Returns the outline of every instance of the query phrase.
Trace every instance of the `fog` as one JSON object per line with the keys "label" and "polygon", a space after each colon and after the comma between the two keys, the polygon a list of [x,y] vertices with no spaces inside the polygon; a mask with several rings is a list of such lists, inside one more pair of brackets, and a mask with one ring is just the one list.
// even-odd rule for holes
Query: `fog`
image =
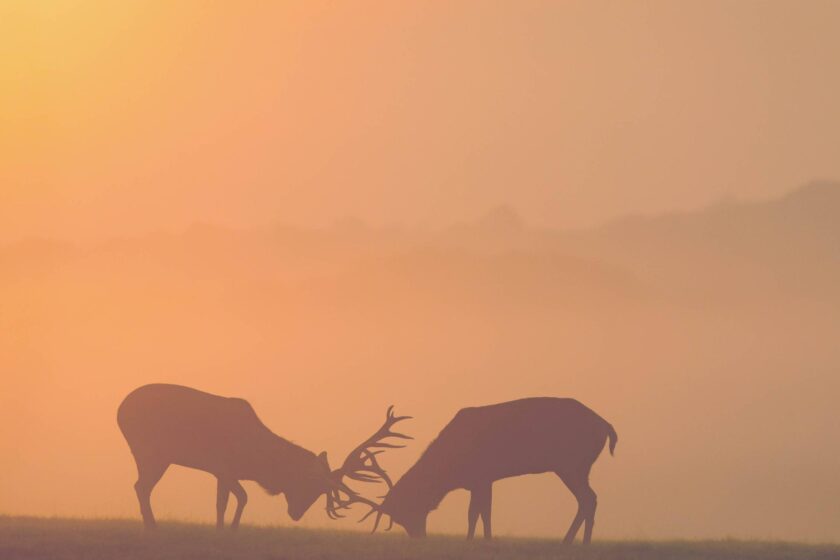
{"label": "fog", "polygon": [[[395,477],[404,471],[459,408],[534,395],[574,396],[615,424],[620,440],[615,459],[604,455],[594,467],[593,485],[600,495],[598,533],[616,537],[665,537],[734,536],[836,541],[839,489],[834,480],[840,449],[831,431],[837,425],[838,305],[840,184],[810,184],[778,200],[713,207],[691,213],[620,221],[598,229],[566,231],[533,228],[503,207],[477,221],[437,230],[375,229],[356,222],[325,229],[234,230],[205,225],[179,232],[82,245],[29,241],[3,249],[3,371],[0,502],[7,513],[136,517],[133,461],[115,423],[116,406],[131,389],[146,382],[174,382],[249,400],[268,427],[314,451],[327,450],[333,464],[378,426],[388,404],[416,417],[405,428],[417,438],[407,449],[388,451],[382,461]],[[499,534],[558,535],[574,511],[574,501],[554,475],[506,480],[497,484],[494,515]],[[215,483],[209,475],[172,467],[153,496],[162,517],[211,520]],[[454,493],[429,520],[432,531],[461,532],[466,524],[465,493]],[[270,498],[252,484],[247,522],[288,523],[282,498]],[[306,516],[304,525],[330,524],[319,505]],[[366,488],[369,496],[381,496],[381,488]],[[353,522],[331,523],[355,529]]]}
{"label": "fog", "polygon": [[[0,514],[137,517],[133,461],[114,420],[121,398],[141,383],[170,382],[249,400],[268,427],[315,452],[327,450],[333,465],[379,425],[388,404],[416,418],[404,426],[417,440],[381,457],[392,476],[402,474],[459,408],[536,395],[576,397],[614,424],[620,437],[616,457],[603,456],[594,467],[599,537],[732,537],[840,541],[840,440],[836,437],[840,322],[840,196],[836,101],[839,97],[837,2],[616,2],[278,3],[274,4],[11,2],[0,10],[0,284]],[[555,476],[503,480],[495,486],[494,531],[499,534],[561,536],[574,513],[574,500]],[[152,497],[160,518],[212,520],[216,484],[208,474],[172,467]],[[430,531],[460,533],[466,529],[466,492],[455,492],[430,517]],[[289,523],[282,498],[270,498],[251,483],[247,523]],[[301,524],[360,529],[352,520],[328,522],[319,503]],[[358,487],[371,497],[383,490]]]}

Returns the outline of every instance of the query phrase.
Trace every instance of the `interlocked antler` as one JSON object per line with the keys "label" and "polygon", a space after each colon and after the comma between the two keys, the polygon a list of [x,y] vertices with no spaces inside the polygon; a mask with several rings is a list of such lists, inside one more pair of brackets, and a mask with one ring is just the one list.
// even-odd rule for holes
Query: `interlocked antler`
{"label": "interlocked antler", "polygon": [[[375,456],[390,448],[401,448],[406,446],[384,442],[386,438],[413,439],[411,436],[391,431],[391,427],[400,421],[412,418],[408,416],[394,416],[392,404],[387,410],[385,422],[374,434],[349,453],[342,466],[335,472],[354,480],[365,482],[374,482],[385,481],[389,489],[394,486],[391,480],[378,462]],[[376,452],[371,449],[378,449]]]}
{"label": "interlocked antler", "polygon": [[[414,439],[410,436],[391,431],[392,426],[400,421],[411,418],[410,416],[394,416],[392,404],[387,410],[385,422],[374,434],[351,451],[340,468],[333,471],[335,486],[327,495],[327,515],[332,518],[344,517],[337,510],[349,508],[353,503],[359,502],[368,505],[371,509],[359,522],[365,520],[376,511],[377,515],[373,531],[375,532],[383,513],[378,504],[359,495],[345,484],[342,480],[343,476],[362,482],[377,482],[384,481],[390,490],[393,486],[393,482],[375,457],[387,449],[406,447],[402,445],[382,441],[388,438],[407,439]],[[347,499],[342,499],[341,492],[347,495]]]}
{"label": "interlocked antler", "polygon": [[[348,508],[355,503],[362,503],[372,508],[357,522],[362,523],[375,512],[376,516],[375,523],[371,533],[376,531],[380,522],[381,518],[384,513],[381,509],[380,505],[360,495],[342,483],[338,483],[337,487],[327,493],[327,513],[330,518],[335,519],[346,517],[337,511]],[[341,497],[341,492],[345,493],[348,497],[346,500]],[[390,523],[388,529],[389,531],[393,523]]]}

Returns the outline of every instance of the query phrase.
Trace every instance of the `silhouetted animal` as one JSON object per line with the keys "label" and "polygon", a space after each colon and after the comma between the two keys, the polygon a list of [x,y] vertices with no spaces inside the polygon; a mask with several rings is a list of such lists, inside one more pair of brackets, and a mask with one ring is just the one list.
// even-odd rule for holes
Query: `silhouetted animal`
{"label": "silhouetted animal", "polygon": [[271,495],[285,494],[288,505],[288,513],[293,520],[299,520],[321,494],[327,494],[327,511],[332,518],[337,516],[334,498],[339,490],[348,494],[349,499],[341,503],[342,508],[356,501],[374,505],[351,490],[341,481],[344,476],[365,481],[389,480],[369,453],[368,447],[398,447],[380,441],[388,437],[409,437],[390,432],[387,427],[404,418],[395,418],[389,409],[385,425],[371,438],[353,451],[341,468],[331,472],[325,452],[317,455],[271,432],[260,420],[249,403],[243,399],[221,397],[183,386],[164,384],[150,384],[136,389],[125,398],[118,410],[117,421],[135,459],[139,476],[135,488],[146,529],[156,525],[150,502],[151,491],[172,463],[212,473],[217,479],[217,527],[222,529],[230,492],[236,497],[238,504],[230,527],[237,528],[248,497],[239,480],[254,480]]}
{"label": "silhouetted animal", "polygon": [[413,537],[426,536],[426,518],[451,490],[463,488],[471,492],[468,519],[468,539],[473,537],[478,516],[482,518],[485,538],[491,538],[491,495],[493,482],[507,477],[548,472],[556,473],[578,500],[578,511],[564,539],[565,544],[573,542],[581,524],[585,522],[583,542],[590,543],[596,508],[596,495],[589,484],[590,469],[608,440],[611,454],[617,442],[617,434],[610,424],[584,405],[573,399],[547,398],[530,398],[487,406],[461,409],[421,457],[392,488],[378,508],[379,515],[387,514]]}

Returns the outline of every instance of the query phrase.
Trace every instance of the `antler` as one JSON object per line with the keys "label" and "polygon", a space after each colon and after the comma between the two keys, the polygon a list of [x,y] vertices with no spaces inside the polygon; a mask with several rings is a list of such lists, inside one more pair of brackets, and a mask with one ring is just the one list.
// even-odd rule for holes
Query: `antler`
{"label": "antler", "polygon": [[412,437],[401,433],[391,431],[391,427],[400,421],[413,418],[409,416],[395,416],[393,412],[393,404],[387,409],[385,422],[374,434],[349,453],[342,466],[334,472],[339,478],[346,476],[351,479],[364,482],[376,482],[383,481],[388,485],[389,489],[393,487],[393,482],[377,461],[375,456],[390,448],[401,448],[406,446],[382,441],[388,438],[413,439]]}
{"label": "antler", "polygon": [[[390,490],[393,486],[392,480],[378,462],[376,456],[387,449],[394,448],[401,448],[406,446],[382,441],[388,438],[409,439],[413,437],[390,430],[398,422],[412,418],[408,416],[395,416],[392,405],[387,409],[385,422],[374,434],[351,451],[340,468],[333,471],[334,481],[334,486],[326,495],[327,503],[326,507],[328,516],[333,519],[344,517],[338,510],[347,509],[354,503],[363,503],[372,508],[358,522],[363,522],[374,513],[377,514],[372,532],[376,531],[380,522],[383,512],[378,504],[358,494],[343,482],[342,478],[346,476],[351,479],[363,482],[377,482],[384,481]],[[347,495],[347,499],[342,499],[341,492]],[[387,530],[391,530],[392,521]]]}
{"label": "antler", "polygon": [[[380,505],[360,495],[341,482],[327,494],[327,504],[326,508],[328,516],[333,519],[346,517],[337,511],[341,509],[348,509],[353,503],[363,503],[371,508],[357,523],[362,523],[375,512],[377,514],[372,532],[376,532],[382,516],[385,513],[381,510]],[[340,492],[347,494],[348,499],[342,499]],[[391,522],[388,528],[389,531],[393,523]]]}

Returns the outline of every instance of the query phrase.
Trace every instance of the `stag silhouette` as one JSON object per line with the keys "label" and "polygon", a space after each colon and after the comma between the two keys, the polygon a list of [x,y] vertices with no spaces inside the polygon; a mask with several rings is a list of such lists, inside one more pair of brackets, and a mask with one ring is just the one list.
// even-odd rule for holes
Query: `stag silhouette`
{"label": "stag silhouette", "polygon": [[149,384],[136,389],[125,398],[118,410],[117,421],[135,459],[138,475],[135,488],[145,527],[152,530],[156,525],[151,506],[151,492],[169,466],[174,464],[209,472],[217,478],[217,528],[222,528],[230,494],[234,494],[238,502],[230,528],[237,529],[248,497],[240,481],[255,481],[271,495],[285,494],[289,516],[297,522],[320,496],[325,493],[328,516],[333,518],[342,516],[336,511],[360,501],[374,508],[376,504],[357,494],[343,481],[343,477],[366,482],[386,481],[391,488],[392,483],[377,462],[375,448],[403,447],[383,441],[388,438],[412,439],[406,435],[389,431],[392,424],[409,417],[396,417],[389,407],[383,427],[350,453],[340,468],[331,472],[325,451],[318,455],[276,435],[262,423],[249,403],[243,399],[222,397],[182,386],[165,384]]}
{"label": "stag silhouette", "polygon": [[491,539],[491,506],[493,481],[521,475],[554,472],[565,483],[579,503],[577,513],[564,539],[567,544],[573,542],[581,525],[585,523],[583,541],[586,545],[591,541],[597,501],[589,482],[590,469],[609,439],[610,454],[614,452],[618,436],[612,426],[594,412],[576,400],[556,398],[529,398],[487,406],[461,409],[444,428],[419,459],[390,490],[380,506],[372,506],[380,515],[387,514],[413,537],[426,536],[426,518],[450,491],[463,488],[471,492],[468,516],[468,538],[473,538],[478,517],[483,520],[484,538]]}

